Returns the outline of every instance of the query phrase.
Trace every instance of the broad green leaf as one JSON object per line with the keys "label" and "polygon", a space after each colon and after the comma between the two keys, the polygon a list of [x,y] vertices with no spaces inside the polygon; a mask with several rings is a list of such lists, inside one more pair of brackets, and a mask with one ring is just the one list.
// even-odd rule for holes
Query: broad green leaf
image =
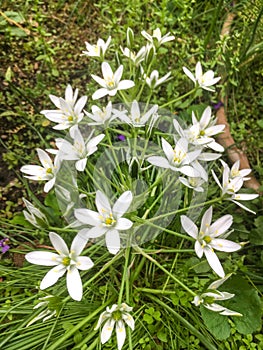
{"label": "broad green leaf", "polygon": [[240,312],[244,316],[240,317],[232,317],[238,331],[242,334],[249,334],[254,332],[261,328],[261,324],[262,310],[261,303],[260,299],[256,290],[244,278],[236,276],[224,284],[224,291],[230,292],[235,294],[235,297],[224,303],[225,306],[232,310]]}
{"label": "broad green leaf", "polygon": [[201,305],[200,308],[202,317],[204,321],[204,322],[208,329],[213,335],[213,336],[219,340],[223,340],[227,339],[230,335],[230,325],[229,325],[227,316],[221,315],[219,313],[211,311],[207,309]]}

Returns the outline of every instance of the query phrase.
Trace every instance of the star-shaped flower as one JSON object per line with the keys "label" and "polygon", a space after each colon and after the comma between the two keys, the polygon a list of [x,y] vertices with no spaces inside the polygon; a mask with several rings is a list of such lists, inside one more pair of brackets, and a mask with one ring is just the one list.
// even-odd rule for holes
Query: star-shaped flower
{"label": "star-shaped flower", "polygon": [[118,90],[123,90],[131,88],[135,85],[133,81],[129,80],[121,80],[121,79],[123,72],[123,65],[119,66],[119,67],[115,73],[114,74],[110,66],[107,62],[103,62],[102,65],[102,71],[103,79],[98,76],[91,74],[92,77],[100,86],[101,84],[102,88],[96,91],[92,96],[93,100],[101,98],[107,95],[114,96],[115,96]]}
{"label": "star-shaped flower", "polygon": [[101,314],[97,325],[95,329],[96,331],[104,323],[101,333],[101,343],[103,344],[107,342],[110,338],[112,334],[115,325],[116,330],[118,350],[121,350],[125,341],[126,335],[125,324],[129,326],[134,331],[134,321],[133,317],[128,313],[132,311],[132,307],[129,307],[127,304],[123,303],[121,305],[113,304],[111,308],[107,307],[106,311]]}
{"label": "star-shaped flower", "polygon": [[188,68],[184,67],[183,68],[184,73],[195,83],[195,86],[197,84],[203,89],[214,92],[214,89],[211,88],[211,86],[217,83],[221,78],[222,77],[214,77],[214,73],[212,70],[208,70],[207,72],[203,74],[203,72],[202,67],[200,62],[197,62],[195,69],[195,77],[192,73]]}
{"label": "star-shaped flower", "polygon": [[42,251],[34,251],[25,255],[26,260],[31,263],[34,264],[46,266],[54,266],[44,277],[40,285],[40,289],[45,289],[55,284],[61,276],[62,277],[66,272],[67,288],[72,299],[79,301],[82,299],[82,284],[79,272],[78,270],[87,270],[93,267],[93,262],[89,257],[79,256],[84,248],[87,241],[76,235],[72,242],[70,250],[68,248],[64,240],[57,234],[50,231],[49,236],[51,241],[57,253]]}
{"label": "star-shaped flower", "polygon": [[[210,266],[220,277],[224,277],[225,275],[224,271],[220,262],[217,256],[214,251],[215,250],[226,252],[233,252],[238,250],[242,247],[240,244],[224,239],[230,233],[226,233],[232,224],[233,220],[232,216],[228,214],[224,216],[217,220],[211,225],[212,217],[212,205],[204,214],[201,222],[200,231],[191,219],[184,215],[181,216],[181,222],[182,226],[186,233],[192,237],[196,240],[195,245],[195,252],[200,259],[204,253]],[[221,236],[224,238],[217,238]]]}
{"label": "star-shaped flower", "polygon": [[90,229],[84,228],[78,232],[78,235],[86,239],[99,237],[105,234],[106,245],[110,253],[117,254],[120,248],[120,236],[119,231],[127,230],[131,228],[133,224],[130,220],[122,217],[128,209],[132,201],[132,195],[131,191],[124,192],[118,199],[112,208],[109,201],[105,194],[98,190],[96,193],[96,197],[95,201],[98,212],[93,211],[89,209],[75,209],[75,217],[84,224],[94,226]]}

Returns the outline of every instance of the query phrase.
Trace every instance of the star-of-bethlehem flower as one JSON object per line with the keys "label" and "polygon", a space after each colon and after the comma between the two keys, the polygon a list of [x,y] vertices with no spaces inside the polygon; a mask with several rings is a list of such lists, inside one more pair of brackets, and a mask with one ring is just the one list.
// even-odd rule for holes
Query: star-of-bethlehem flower
{"label": "star-of-bethlehem flower", "polygon": [[158,46],[162,45],[162,44],[173,40],[176,38],[172,35],[169,34],[171,33],[168,33],[163,36],[162,37],[161,31],[159,28],[155,28],[157,29],[153,30],[153,34],[152,36],[145,31],[142,31],[141,33],[150,43],[154,45],[157,43]]}
{"label": "star-of-bethlehem flower", "polygon": [[22,198],[27,210],[23,210],[23,213],[26,220],[30,222],[33,226],[40,228],[41,227],[45,227],[48,225],[48,221],[45,215],[37,208],[34,205],[24,198]]}
{"label": "star-of-bethlehem flower", "polygon": [[73,144],[72,144],[66,140],[62,139],[56,139],[56,143],[59,149],[58,155],[61,159],[66,160],[76,160],[75,166],[78,171],[84,171],[86,166],[87,161],[87,157],[94,153],[98,149],[97,145],[101,142],[105,135],[101,134],[93,138],[89,138],[88,140],[84,141],[83,137],[80,131],[77,126],[73,126],[75,127],[71,129],[70,134],[73,139]]}
{"label": "star-of-bethlehem flower", "polygon": [[179,177],[179,181],[184,185],[187,187],[192,189],[197,192],[203,192],[204,190],[202,186],[204,184],[205,180],[200,177],[190,177],[186,178],[182,177]]}
{"label": "star-of-bethlehem flower", "polygon": [[169,72],[161,78],[159,78],[159,72],[156,70],[154,70],[150,75],[150,77],[145,77],[146,83],[150,88],[151,89],[153,89],[165,82],[170,76],[171,74],[171,72]]}
{"label": "star-of-bethlehem flower", "polygon": [[196,146],[203,146],[208,147],[218,152],[223,152],[224,148],[219,144],[215,140],[212,136],[216,135],[220,133],[224,130],[225,126],[224,124],[216,125],[216,119],[212,119],[212,109],[208,106],[202,114],[200,121],[198,121],[193,111],[192,114],[192,125],[186,129],[182,129],[178,121],[175,118],[173,122],[176,130],[178,134],[182,137],[187,137],[188,142]]}
{"label": "star-of-bethlehem flower", "polygon": [[53,127],[54,129],[59,130],[63,130],[67,129],[80,122],[83,118],[84,114],[82,111],[87,101],[87,96],[83,96],[77,101],[78,93],[78,89],[76,89],[74,93],[71,85],[68,85],[65,92],[65,99],[53,95],[49,95],[49,96],[54,105],[59,109],[57,110],[44,110],[40,112],[48,119],[58,124]]}
{"label": "star-of-bethlehem flower", "polygon": [[94,105],[91,107],[92,113],[91,113],[84,111],[87,116],[95,122],[89,123],[89,125],[105,125],[109,123],[110,121],[114,120],[117,116],[114,114],[113,113],[112,102],[110,101],[107,105],[107,106],[102,108],[102,109],[95,105]]}
{"label": "star-of-bethlehem flower", "polygon": [[129,80],[121,80],[122,75],[123,71],[123,65],[119,66],[119,67],[115,73],[114,74],[110,66],[107,62],[103,62],[101,67],[102,71],[103,79],[98,76],[92,74],[91,76],[98,84],[102,86],[102,87],[93,94],[92,97],[93,100],[101,98],[107,95],[114,96],[115,96],[118,90],[122,90],[131,88],[135,85],[133,81]]}
{"label": "star-of-bethlehem flower", "polygon": [[137,53],[137,54],[133,51],[132,51],[128,48],[127,47],[123,49],[121,46],[121,50],[124,56],[130,59],[135,66],[137,66],[143,61],[144,61],[147,51],[147,47],[145,46],[143,46]]}
{"label": "star-of-bethlehem flower", "polygon": [[64,240],[57,234],[53,232],[49,232],[50,241],[51,241],[57,253],[42,251],[34,251],[24,255],[27,261],[33,264],[47,266],[54,266],[44,277],[40,285],[41,290],[45,289],[55,284],[61,276],[62,277],[66,272],[66,282],[68,291],[72,299],[79,301],[82,299],[82,292],[83,294],[81,278],[78,270],[88,270],[94,266],[93,262],[89,257],[79,256],[84,248],[87,241],[76,235],[72,242],[70,250],[68,248]]}
{"label": "star-of-bethlehem flower", "polygon": [[[220,277],[224,277],[225,275],[223,268],[217,256],[214,251],[215,250],[226,252],[233,252],[239,250],[242,246],[239,244],[225,239],[230,233],[225,232],[231,227],[233,221],[233,217],[228,214],[215,221],[211,226],[212,216],[212,205],[204,214],[201,221],[200,231],[191,219],[184,215],[181,216],[181,222],[182,226],[186,233],[192,237],[196,240],[195,245],[195,252],[200,259],[204,253],[208,262],[210,266]],[[217,238],[220,236],[225,238]]]}
{"label": "star-of-bethlehem flower", "polygon": [[49,156],[45,151],[38,148],[37,147],[37,151],[39,159],[42,165],[42,167],[37,165],[25,165],[21,167],[20,171],[26,174],[28,174],[23,176],[31,180],[40,181],[49,181],[45,184],[44,188],[44,192],[49,192],[55,184],[56,176],[60,166],[60,159],[57,157],[55,157],[54,162],[54,164]]}
{"label": "star-of-bethlehem flower", "polygon": [[192,303],[196,305],[196,306],[200,306],[201,304],[206,308],[212,311],[220,313],[221,315],[232,316],[241,316],[243,315],[235,311],[233,311],[223,306],[216,303],[214,302],[219,301],[221,301],[230,299],[236,295],[226,292],[222,292],[216,289],[219,287],[232,275],[228,274],[227,276],[214,282],[209,285],[206,292],[196,296],[195,297]]}
{"label": "star-of-bethlehem flower", "polygon": [[[133,125],[135,127],[139,127],[144,126],[153,115],[157,113],[158,107],[158,105],[155,105],[149,109],[146,113],[141,113],[139,103],[135,100],[131,103],[130,114],[127,110],[119,112],[116,112],[119,119],[125,122],[125,123]],[[125,114],[127,113],[128,115]]]}
{"label": "star-of-bethlehem flower", "polygon": [[249,178],[245,178],[251,171],[251,169],[247,169],[239,170],[240,163],[239,161],[235,162],[230,171],[229,167],[225,162],[221,160],[223,167],[222,186],[219,180],[212,169],[212,174],[216,182],[222,191],[222,195],[225,199],[233,202],[245,210],[255,214],[255,212],[249,209],[238,201],[245,201],[252,200],[258,197],[260,195],[256,194],[237,193],[242,187],[244,182]]}
{"label": "star-of-bethlehem flower", "polygon": [[107,197],[99,189],[96,193],[95,201],[98,212],[93,211],[89,209],[75,209],[75,217],[81,222],[94,227],[90,228],[84,228],[78,232],[78,235],[84,239],[95,238],[105,235],[106,246],[110,253],[117,254],[120,248],[120,236],[119,231],[127,230],[131,228],[133,224],[130,220],[122,217],[128,209],[132,201],[132,195],[131,191],[124,192],[118,199],[112,207]]}
{"label": "star-of-bethlehem flower", "polygon": [[87,51],[82,51],[83,54],[92,57],[99,57],[104,58],[106,51],[108,48],[110,44],[111,40],[111,36],[110,35],[106,42],[103,39],[99,38],[96,45],[92,45],[87,42],[85,42]]}
{"label": "star-of-bethlehem flower", "polygon": [[221,78],[222,77],[214,77],[214,73],[212,70],[208,70],[207,72],[203,74],[202,67],[200,62],[197,62],[195,69],[195,77],[188,68],[184,67],[183,68],[184,73],[195,83],[195,86],[197,84],[203,89],[214,92],[214,89],[211,88],[211,86],[217,83]]}
{"label": "star-of-bethlehem flower", "polygon": [[123,303],[120,305],[114,304],[110,307],[107,307],[105,311],[100,315],[97,326],[96,325],[95,330],[99,329],[102,324],[104,323],[101,333],[101,343],[103,344],[107,342],[110,338],[112,334],[114,326],[116,330],[118,350],[121,350],[125,341],[126,335],[125,324],[129,326],[133,331],[135,324],[133,317],[128,313],[132,311],[132,307],[129,307],[127,304]]}
{"label": "star-of-bethlehem flower", "polygon": [[199,177],[200,175],[199,171],[198,171],[191,166],[191,162],[193,162],[200,154],[202,150],[196,150],[188,153],[188,142],[186,138],[181,138],[176,144],[174,148],[164,139],[162,137],[162,147],[166,157],[156,156],[150,156],[147,160],[152,164],[159,167],[165,168],[169,168],[174,171],[179,172],[188,176],[193,177]]}

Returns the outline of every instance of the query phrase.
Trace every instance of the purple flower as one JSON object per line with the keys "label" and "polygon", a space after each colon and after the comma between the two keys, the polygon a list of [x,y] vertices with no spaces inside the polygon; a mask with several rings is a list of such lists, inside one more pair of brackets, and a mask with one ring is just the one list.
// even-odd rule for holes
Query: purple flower
{"label": "purple flower", "polygon": [[125,141],[125,136],[121,134],[117,136],[117,139],[120,141]]}
{"label": "purple flower", "polygon": [[7,244],[9,241],[9,239],[7,238],[2,239],[0,241],[0,245],[1,253],[3,254],[7,252],[10,248],[11,247]]}
{"label": "purple flower", "polygon": [[224,106],[224,103],[221,101],[220,101],[216,103],[212,103],[212,105],[215,111],[219,110],[220,108]]}

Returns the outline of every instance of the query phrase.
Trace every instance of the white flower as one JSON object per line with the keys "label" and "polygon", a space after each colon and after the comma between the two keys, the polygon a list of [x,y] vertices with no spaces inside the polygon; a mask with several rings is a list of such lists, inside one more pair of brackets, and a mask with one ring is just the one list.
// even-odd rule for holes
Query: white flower
{"label": "white flower", "polygon": [[51,241],[57,253],[41,251],[37,251],[31,252],[25,255],[26,260],[31,263],[34,264],[46,266],[54,266],[44,277],[40,285],[40,289],[45,289],[55,284],[61,276],[62,277],[66,272],[67,289],[72,299],[79,301],[82,299],[82,284],[79,272],[78,270],[87,270],[93,267],[93,262],[89,257],[79,256],[86,245],[86,241],[77,235],[75,237],[72,242],[70,250],[68,248],[64,240],[57,234],[50,231],[49,236]]}
{"label": "white flower", "polygon": [[163,36],[162,37],[161,31],[159,28],[155,28],[157,29],[153,30],[153,34],[152,36],[145,31],[142,31],[141,33],[150,43],[154,45],[157,41],[158,46],[159,46],[164,43],[174,40],[175,38],[172,34],[171,36],[169,32]]}
{"label": "white flower", "polygon": [[104,323],[101,333],[101,343],[103,344],[107,342],[110,338],[112,334],[114,326],[116,330],[118,350],[121,350],[125,341],[126,336],[125,323],[134,331],[135,323],[133,317],[128,313],[132,311],[132,307],[129,307],[127,304],[123,303],[121,305],[113,304],[111,308],[107,307],[105,311],[101,314],[97,325],[95,329],[96,331]]}
{"label": "white flower", "polygon": [[142,114],[140,110],[139,103],[135,100],[134,100],[131,105],[130,112],[127,116],[128,111],[117,112],[117,117],[126,123],[131,124],[135,127],[140,127],[145,125],[151,117],[155,115],[158,109],[158,105],[155,105],[149,109],[146,113]]}
{"label": "white flower", "polygon": [[145,59],[145,58],[147,51],[147,50],[146,46],[144,46],[138,51],[137,55],[134,51],[132,51],[128,48],[127,47],[123,49],[121,46],[121,48],[123,55],[130,59],[136,67],[137,66]]}
{"label": "white flower", "polygon": [[27,210],[23,210],[23,213],[26,220],[36,227],[40,228],[41,227],[46,226],[48,225],[48,221],[45,215],[31,203],[27,200],[24,198],[22,198]]}
{"label": "white flower", "polygon": [[223,167],[222,186],[219,180],[212,169],[212,174],[216,182],[222,191],[222,195],[225,199],[233,202],[245,210],[255,214],[255,212],[249,209],[238,201],[252,200],[258,197],[260,195],[256,194],[237,193],[241,188],[246,178],[244,176],[248,175],[250,169],[242,169],[246,171],[240,170],[240,176],[232,176],[238,172],[239,163],[235,163],[231,173],[229,166],[223,161],[221,161]]}
{"label": "white flower", "polygon": [[56,175],[59,169],[60,164],[60,160],[56,157],[55,156],[54,163],[54,164],[49,156],[45,151],[38,148],[37,147],[37,151],[39,159],[42,165],[42,167],[37,165],[25,165],[21,167],[20,171],[30,176],[23,176],[31,180],[40,181],[49,181],[45,184],[44,188],[44,192],[48,192],[51,190],[55,183],[56,177]]}
{"label": "white flower", "polygon": [[[246,181],[250,179],[250,178],[245,177],[251,172],[251,169],[239,169],[240,167],[240,160],[237,160],[232,166],[230,170],[230,178],[231,180],[237,177],[242,177],[244,181]],[[222,165],[224,166],[228,165],[225,162],[221,160]]]}
{"label": "white flower", "polygon": [[93,226],[90,230],[85,228],[78,232],[78,235],[86,239],[99,237],[105,234],[106,245],[110,253],[117,254],[120,248],[120,238],[119,231],[130,229],[133,224],[130,220],[122,217],[129,207],[132,201],[132,193],[129,191],[124,192],[118,199],[112,208],[107,197],[99,189],[96,193],[96,197],[95,201],[98,212],[93,211],[89,209],[75,209],[75,216],[81,223]]}
{"label": "white flower", "polygon": [[45,307],[46,308],[30,321],[26,326],[27,327],[28,327],[39,320],[42,319],[43,323],[54,316],[55,318],[58,314],[59,306],[58,304],[57,307],[50,307],[50,305],[59,303],[58,302],[58,298],[57,298],[52,295],[48,295],[46,296],[38,299],[41,301],[33,307],[33,309],[37,309],[41,307]]}
{"label": "white flower", "polygon": [[199,61],[196,65],[195,70],[195,76],[192,74],[190,70],[185,67],[183,67],[183,70],[186,75],[195,83],[195,86],[197,84],[202,88],[206,90],[214,92],[214,89],[212,89],[209,87],[217,83],[221,78],[222,77],[218,77],[214,78],[214,73],[212,70],[208,70],[207,72],[203,74],[202,69],[201,63]]}
{"label": "white flower", "polygon": [[186,129],[183,130],[175,118],[173,122],[176,130],[181,137],[186,137],[190,143],[196,146],[203,146],[208,147],[218,152],[223,152],[224,148],[214,140],[212,136],[216,135],[220,133],[224,130],[225,126],[224,124],[216,125],[215,126],[216,120],[212,120],[212,109],[208,106],[202,114],[200,121],[196,119],[194,112],[192,112],[192,125]]}
{"label": "white flower", "polygon": [[83,137],[80,131],[77,126],[72,128],[70,134],[74,141],[74,143],[72,144],[66,140],[60,139],[56,139],[56,143],[59,148],[60,153],[59,151],[58,155],[61,159],[66,160],[76,160],[75,166],[78,171],[84,171],[86,166],[87,161],[87,157],[94,153],[98,149],[97,145],[103,139],[105,135],[101,134],[93,138],[90,138],[86,141],[84,141]]}
{"label": "white flower", "polygon": [[87,101],[87,96],[82,96],[77,102],[78,93],[78,89],[75,90],[74,95],[71,85],[68,85],[65,92],[65,99],[57,97],[53,95],[49,95],[51,100],[58,109],[59,110],[44,110],[40,112],[48,119],[59,124],[53,127],[54,129],[59,130],[63,130],[67,129],[80,122],[83,118],[84,114],[82,111]]}
{"label": "white flower", "polygon": [[171,72],[167,73],[166,75],[159,79],[159,72],[157,70],[153,70],[150,76],[151,77],[146,77],[146,79],[145,79],[148,86],[152,89],[153,89],[165,82],[170,76],[171,74]]}
{"label": "white flower", "polygon": [[162,138],[162,147],[166,157],[152,156],[147,159],[150,163],[159,167],[166,168],[170,168],[171,170],[181,172],[181,173],[191,177],[199,177],[200,173],[189,164],[192,162],[198,157],[202,150],[197,150],[192,152],[188,152],[188,142],[186,138],[181,138],[176,144],[174,150],[172,147],[166,140]]}
{"label": "white flower", "polygon": [[241,247],[241,245],[225,239],[219,238],[218,237],[223,235],[224,238],[228,236],[226,232],[231,226],[233,221],[233,217],[228,214],[215,221],[211,226],[212,216],[212,205],[204,214],[201,222],[200,231],[197,227],[193,221],[183,214],[181,217],[181,222],[182,226],[186,233],[192,237],[196,240],[195,245],[195,252],[200,259],[204,253],[210,266],[220,277],[224,277],[225,275],[224,271],[220,262],[217,256],[214,251],[215,250],[226,252],[233,252],[239,250]]}
{"label": "white flower", "polygon": [[133,81],[129,80],[121,80],[122,75],[123,71],[123,65],[119,66],[119,67],[115,73],[114,74],[110,66],[107,62],[103,62],[102,65],[102,71],[103,79],[95,75],[91,75],[94,80],[100,85],[102,86],[102,88],[96,91],[92,96],[92,100],[98,99],[107,95],[114,96],[115,96],[118,90],[122,90],[131,88],[135,85]]}
{"label": "white flower", "polygon": [[205,180],[200,177],[190,177],[186,178],[182,177],[179,177],[179,181],[186,186],[192,189],[197,192],[203,192],[204,190],[202,186],[205,181]]}
{"label": "white flower", "polygon": [[117,116],[112,114],[113,111],[112,106],[112,102],[110,101],[107,105],[107,106],[102,108],[102,109],[97,106],[94,105],[90,108],[92,109],[92,113],[87,113],[89,112],[84,111],[87,116],[95,122],[93,123],[89,123],[89,125],[104,125],[109,122],[116,118]]}
{"label": "white flower", "polygon": [[106,42],[102,39],[99,38],[97,42],[97,45],[92,45],[87,42],[85,42],[87,51],[82,51],[83,54],[92,57],[99,57],[104,58],[106,51],[111,41],[111,37],[110,35]]}
{"label": "white flower", "polygon": [[231,275],[231,273],[223,278],[216,281],[209,285],[206,292],[196,296],[195,297],[192,303],[196,305],[196,306],[200,306],[201,304],[206,308],[212,311],[220,313],[221,315],[232,316],[241,316],[243,315],[235,311],[233,311],[214,302],[217,301],[221,301],[231,299],[235,295],[230,293],[217,290],[217,288],[225,282]]}

